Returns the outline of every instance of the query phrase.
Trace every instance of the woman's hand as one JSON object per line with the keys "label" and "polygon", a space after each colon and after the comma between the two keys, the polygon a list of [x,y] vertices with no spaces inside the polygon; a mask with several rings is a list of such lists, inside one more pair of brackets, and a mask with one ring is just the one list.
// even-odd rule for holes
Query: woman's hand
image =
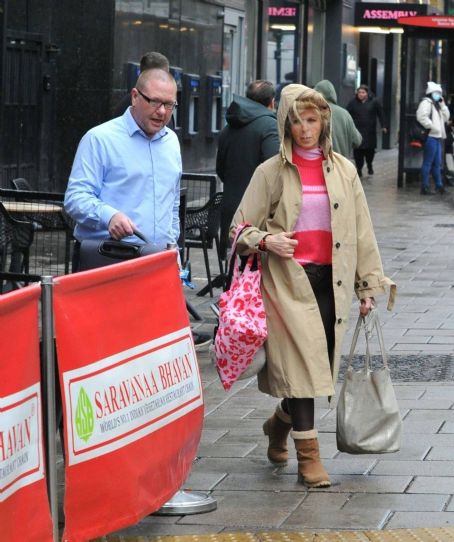
{"label": "woman's hand", "polygon": [[292,258],[296,247],[299,241],[292,239],[292,238],[295,233],[294,231],[291,232],[284,232],[277,234],[271,234],[266,236],[265,240],[266,246],[266,250],[274,253],[281,257],[286,258]]}
{"label": "woman's hand", "polygon": [[375,301],[373,297],[369,297],[367,298],[361,299],[360,303],[360,307],[359,312],[360,310],[360,315],[364,317],[368,315],[369,311],[375,306]]}

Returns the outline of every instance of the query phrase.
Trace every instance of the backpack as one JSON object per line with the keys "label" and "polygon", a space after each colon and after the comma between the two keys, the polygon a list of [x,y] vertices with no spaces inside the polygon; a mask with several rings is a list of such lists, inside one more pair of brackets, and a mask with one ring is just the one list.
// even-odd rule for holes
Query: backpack
{"label": "backpack", "polygon": [[[409,130],[409,134],[410,146],[417,148],[422,148],[428,136],[430,129],[425,128],[420,124],[416,118],[415,118],[410,126]],[[430,118],[432,121],[432,105],[431,110]]]}

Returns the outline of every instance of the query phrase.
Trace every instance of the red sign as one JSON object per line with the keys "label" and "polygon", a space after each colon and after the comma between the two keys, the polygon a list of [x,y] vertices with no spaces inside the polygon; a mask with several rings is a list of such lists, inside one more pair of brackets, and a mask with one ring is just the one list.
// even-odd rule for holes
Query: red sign
{"label": "red sign", "polygon": [[398,23],[401,25],[430,28],[449,29],[454,29],[454,16],[447,16],[441,15],[439,16],[420,16],[401,18],[398,19]]}
{"label": "red sign", "polygon": [[4,295],[0,295],[0,327],[2,334],[0,345],[0,538],[4,542],[52,542],[52,526],[46,487],[43,444],[42,399],[40,376],[38,305],[40,294],[40,287],[35,285]]}
{"label": "red sign", "polygon": [[64,541],[79,542],[95,538],[136,523],[142,518],[158,509],[178,491],[189,473],[200,439],[203,417],[202,386],[174,250],[94,270],[55,279],[54,301],[57,348],[65,424],[66,476]]}
{"label": "red sign", "polygon": [[268,15],[271,17],[296,17],[297,13],[297,8],[295,7],[268,7]]}

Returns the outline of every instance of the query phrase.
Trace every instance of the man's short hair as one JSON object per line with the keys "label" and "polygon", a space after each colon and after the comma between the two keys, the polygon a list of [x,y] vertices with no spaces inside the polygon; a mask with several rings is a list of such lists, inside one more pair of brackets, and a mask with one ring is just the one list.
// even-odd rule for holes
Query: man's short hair
{"label": "man's short hair", "polygon": [[167,71],[163,69],[159,68],[153,68],[142,71],[137,80],[136,85],[136,89],[143,90],[146,84],[151,80],[158,80],[166,82],[172,82],[176,84],[174,79],[172,75]]}
{"label": "man's short hair", "polygon": [[169,62],[166,56],[158,52],[152,51],[151,52],[147,52],[141,57],[140,62],[140,70],[141,72],[145,70],[159,68],[157,69],[162,69],[168,72],[169,70]]}
{"label": "man's short hair", "polygon": [[262,80],[255,80],[249,84],[247,88],[246,97],[259,103],[260,103],[266,107],[270,105],[272,101],[275,96],[275,89],[273,85],[270,81]]}

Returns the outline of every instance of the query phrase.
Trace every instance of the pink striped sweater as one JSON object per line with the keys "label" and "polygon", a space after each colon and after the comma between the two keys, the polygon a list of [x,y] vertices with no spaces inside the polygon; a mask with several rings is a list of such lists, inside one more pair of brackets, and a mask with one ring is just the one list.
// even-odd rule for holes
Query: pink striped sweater
{"label": "pink striped sweater", "polygon": [[310,263],[319,264],[332,264],[332,238],[330,204],[322,168],[323,156],[320,149],[306,151],[298,147],[293,148],[293,162],[297,167],[301,178],[303,195],[301,210],[295,226],[296,233],[293,238],[299,241],[293,257],[302,265]]}

